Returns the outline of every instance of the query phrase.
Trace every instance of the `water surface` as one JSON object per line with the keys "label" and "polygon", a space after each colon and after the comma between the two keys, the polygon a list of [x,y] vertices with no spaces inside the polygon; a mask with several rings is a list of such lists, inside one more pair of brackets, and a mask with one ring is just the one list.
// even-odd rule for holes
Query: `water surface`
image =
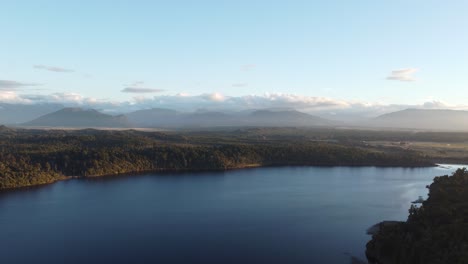
{"label": "water surface", "polygon": [[447,168],[412,168],[338,167],[293,167],[249,169],[224,172],[169,174],[154,174],[86,180],[82,179],[66,181],[42,187],[0,194],[0,263],[246,263],[350,263],[350,255],[364,259],[365,244],[371,238],[364,233],[368,227],[382,220],[406,220],[410,201],[427,194],[425,186],[431,183],[434,176],[449,174],[456,168],[452,166]]}

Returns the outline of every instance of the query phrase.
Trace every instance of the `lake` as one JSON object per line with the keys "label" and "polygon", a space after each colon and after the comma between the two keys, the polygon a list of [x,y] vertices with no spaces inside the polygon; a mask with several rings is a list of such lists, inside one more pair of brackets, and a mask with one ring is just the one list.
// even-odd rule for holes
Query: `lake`
{"label": "lake", "polygon": [[332,167],[295,167],[261,168],[219,172],[191,173],[170,173],[69,180],[31,189],[0,193],[0,255],[2,263],[215,263],[349,263],[351,255],[365,260],[365,245],[370,238],[366,233],[367,228],[383,220],[406,220],[411,201],[428,194],[425,186],[431,183],[434,176],[449,174],[455,170],[456,166],[448,167],[420,168]]}

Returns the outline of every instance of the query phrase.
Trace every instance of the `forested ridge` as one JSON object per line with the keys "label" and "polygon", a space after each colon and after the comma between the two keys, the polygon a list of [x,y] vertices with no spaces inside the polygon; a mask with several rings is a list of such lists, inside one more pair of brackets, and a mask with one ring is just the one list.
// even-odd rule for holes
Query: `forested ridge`
{"label": "forested ridge", "polygon": [[370,263],[391,264],[395,263],[404,264],[468,264],[468,170],[459,168],[451,177],[447,176],[436,177],[429,188],[429,197],[421,207],[412,206],[409,211],[408,221],[382,227],[380,231],[376,233],[368,244],[366,253]]}
{"label": "forested ridge", "polygon": [[397,149],[387,149],[379,151],[350,145],[287,139],[279,140],[243,140],[224,135],[218,136],[202,133],[191,135],[180,133],[125,131],[72,130],[68,131],[54,130],[49,131],[14,129],[3,127],[0,130],[0,189],[5,189],[49,183],[69,177],[86,177],[166,170],[222,170],[255,166],[312,165],[330,166],[335,165],[360,166],[366,165],[383,166],[429,166],[433,164],[428,158],[416,152]]}

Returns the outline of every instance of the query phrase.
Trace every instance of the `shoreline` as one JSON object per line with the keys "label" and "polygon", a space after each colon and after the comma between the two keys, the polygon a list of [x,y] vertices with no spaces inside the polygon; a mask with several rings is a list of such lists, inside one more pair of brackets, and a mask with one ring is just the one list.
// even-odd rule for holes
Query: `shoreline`
{"label": "shoreline", "polygon": [[[387,221],[381,222],[371,227],[372,236],[366,245],[366,256],[369,263],[398,263],[467,263],[466,247],[456,245],[466,245],[468,234],[466,227],[466,197],[468,193],[468,172],[465,167],[460,167],[452,174],[435,177],[432,183],[428,185],[429,193],[428,198],[420,207],[410,206],[408,217],[406,221]],[[374,227],[378,226],[378,231]]]}
{"label": "shoreline", "polygon": [[218,172],[257,168],[292,167],[363,167],[390,168],[419,168],[438,167],[445,168],[444,166],[450,165],[452,166],[457,164],[441,164],[435,163],[431,165],[413,165],[415,166],[407,165],[377,165],[367,164],[363,165],[349,164],[319,164],[312,165],[296,164],[271,165],[265,164],[248,164],[240,166],[226,168],[212,169],[159,169],[136,171],[131,171],[119,173],[98,175],[76,176],[64,176],[60,179],[56,179],[50,182],[38,184],[34,184],[9,188],[0,189],[0,194],[6,192],[24,190],[53,184],[62,181],[66,181],[74,179],[92,179],[123,176],[134,176],[155,173],[169,173],[173,172],[178,173],[201,172]]}

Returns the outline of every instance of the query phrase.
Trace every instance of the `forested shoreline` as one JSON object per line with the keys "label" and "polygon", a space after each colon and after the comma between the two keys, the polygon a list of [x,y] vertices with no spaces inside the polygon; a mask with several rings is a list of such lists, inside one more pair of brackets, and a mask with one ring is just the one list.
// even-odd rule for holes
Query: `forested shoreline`
{"label": "forested shoreline", "polygon": [[310,165],[317,166],[387,166],[418,167],[435,165],[431,159],[414,151],[395,149],[374,150],[352,145],[291,139],[275,140],[242,140],[223,135],[220,138],[209,134],[198,134],[194,136],[178,133],[149,132],[135,131],[115,131],[81,130],[72,131],[56,130],[52,131],[12,129],[3,127],[0,131],[0,190],[50,183],[72,177],[90,177],[158,171],[224,170],[249,167],[266,166]]}
{"label": "forested shoreline", "polygon": [[435,178],[433,183],[429,186],[429,197],[421,207],[412,206],[409,211],[408,221],[388,225],[380,225],[380,231],[376,232],[367,246],[366,254],[370,263],[385,264],[399,263],[404,264],[440,264],[444,263],[459,264],[468,263],[468,171],[464,168],[458,170],[450,177],[446,175]]}

